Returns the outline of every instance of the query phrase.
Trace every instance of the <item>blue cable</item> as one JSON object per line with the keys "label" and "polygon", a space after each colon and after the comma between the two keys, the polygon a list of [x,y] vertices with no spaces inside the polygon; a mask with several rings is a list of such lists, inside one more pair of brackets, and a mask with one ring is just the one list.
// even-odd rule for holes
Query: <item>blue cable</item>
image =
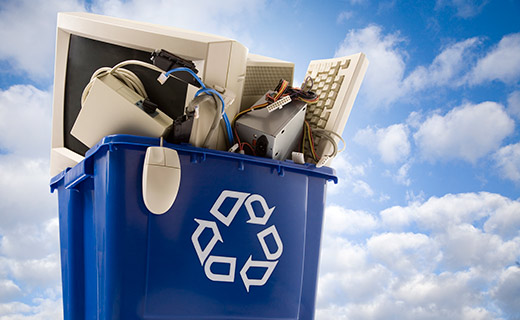
{"label": "blue cable", "polygon": [[191,74],[204,89],[206,88],[206,87],[199,77],[197,76],[195,72],[194,73],[191,69],[184,67],[180,67],[178,68],[172,69],[165,73],[166,78],[167,77],[172,74],[172,73],[181,71],[185,71]]}
{"label": "blue cable", "polygon": [[233,144],[233,138],[231,126],[229,120],[225,111],[225,104],[224,100],[220,94],[216,90],[206,87],[200,78],[191,69],[184,67],[180,67],[168,71],[165,74],[166,78],[173,73],[183,71],[190,73],[197,81],[202,87],[195,95],[196,97],[203,93],[210,94],[212,93],[217,95],[217,97],[221,100],[222,104],[222,116],[224,120],[228,137],[228,141],[231,147]]}

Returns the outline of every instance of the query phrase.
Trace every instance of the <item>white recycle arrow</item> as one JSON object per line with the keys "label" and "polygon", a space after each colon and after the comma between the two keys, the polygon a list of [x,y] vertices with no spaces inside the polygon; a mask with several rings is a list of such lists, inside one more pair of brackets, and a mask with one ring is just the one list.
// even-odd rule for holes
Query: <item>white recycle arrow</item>
{"label": "white recycle arrow", "polygon": [[[272,225],[272,226],[258,233],[257,236],[261,245],[265,255],[268,260],[275,260],[279,258],[283,252],[283,244],[280,237],[278,233],[275,225]],[[270,251],[264,238],[270,234],[272,234],[274,239],[277,246],[277,248],[276,252],[272,253]]]}
{"label": "white recycle arrow", "polygon": [[[263,286],[267,282],[275,268],[278,262],[279,261],[257,261],[253,260],[251,255],[241,270],[240,274],[248,293],[250,286]],[[252,267],[259,267],[266,268],[266,271],[261,279],[249,279],[247,275],[247,271]]]}
{"label": "white recycle arrow", "polygon": [[[211,255],[207,260],[204,266],[205,273],[208,278],[213,281],[226,282],[234,282],[236,265],[236,257],[231,257],[215,256]],[[229,274],[216,274],[211,271],[211,266],[214,262],[219,263],[229,264]]]}
{"label": "white recycle arrow", "polygon": [[[210,221],[199,219],[194,219],[199,225],[193,234],[191,238],[195,249],[200,261],[202,266],[214,247],[218,241],[223,242],[222,238],[217,225],[214,221]],[[213,235],[211,239],[204,250],[202,249],[199,241],[199,237],[206,228],[212,229]]]}
{"label": "white recycle arrow", "polygon": [[[224,190],[211,208],[210,213],[214,216],[220,221],[227,226],[229,226],[233,220],[243,203],[245,199],[249,194],[249,193],[238,192],[234,191]],[[227,198],[233,198],[237,199],[233,207],[227,216],[220,212],[220,207]]]}
{"label": "white recycle arrow", "polygon": [[[245,206],[250,217],[247,223],[259,224],[260,225],[265,225],[276,207],[269,208],[267,204],[265,199],[261,196],[257,194],[255,194],[246,199]],[[256,216],[252,204],[254,201],[258,201],[261,205],[264,212],[264,215],[261,217]]]}

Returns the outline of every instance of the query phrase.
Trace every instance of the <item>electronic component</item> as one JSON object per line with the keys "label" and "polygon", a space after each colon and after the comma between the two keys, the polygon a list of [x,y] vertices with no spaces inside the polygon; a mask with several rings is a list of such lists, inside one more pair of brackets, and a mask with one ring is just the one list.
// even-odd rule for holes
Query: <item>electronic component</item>
{"label": "electronic component", "polygon": [[286,96],[274,102],[267,106],[267,108],[268,112],[272,112],[278,109],[280,109],[284,106],[292,101],[291,97],[290,96]]}
{"label": "electronic component", "polygon": [[[154,63],[164,71],[171,66],[178,66],[194,72],[201,70],[201,79],[208,90],[215,89],[221,95],[223,111],[217,112],[219,102],[206,101],[202,103],[210,107],[201,107],[201,117],[192,119],[184,118],[186,107],[193,99],[200,86],[193,82],[195,76],[186,71],[174,74],[175,79],[166,81],[168,77],[164,73],[157,83],[156,76],[133,67],[132,71],[146,84],[149,100],[142,100],[141,108],[152,111],[155,107],[151,102],[157,104],[165,115],[175,120],[177,127],[172,130],[185,140],[188,128],[192,127],[189,142],[197,146],[207,146],[214,149],[224,150],[232,146],[229,135],[230,125],[224,116],[225,130],[215,129],[216,117],[225,112],[230,120],[243,109],[252,105],[268,90],[272,89],[280,79],[287,79],[290,86],[294,72],[293,63],[249,53],[246,47],[234,40],[219,36],[86,13],[58,13],[54,81],[50,175],[56,175],[68,167],[72,167],[83,159],[88,147],[70,133],[81,110],[81,95],[93,72],[104,66],[112,66],[121,61],[132,60],[149,61],[151,52],[155,52]],[[333,155],[334,146],[327,142],[331,131],[341,135],[368,64],[364,54],[360,53],[349,57],[333,59],[312,61],[307,74],[315,79],[314,91],[320,95],[319,103],[309,106],[307,117],[314,135],[319,127],[330,131],[322,131],[315,141],[318,156]],[[310,148],[305,148],[308,162],[318,163],[319,158],[310,156]],[[91,119],[103,119],[105,110],[97,109],[100,113]],[[274,110],[271,114],[278,114],[291,105],[294,101],[279,110]],[[243,152],[242,145],[238,144],[239,152]]]}
{"label": "electronic component", "polygon": [[[166,72],[173,69],[180,68],[186,68],[192,70],[196,75],[198,72],[195,65],[192,61],[180,57],[174,54],[162,49],[153,52],[151,58],[154,65]],[[188,72],[179,72],[175,74],[175,77],[184,82],[200,88],[202,86],[193,75]]]}
{"label": "electronic component", "polygon": [[[236,120],[235,124],[235,128],[241,142],[249,144],[254,149],[255,155],[267,157],[279,160],[285,160],[290,156],[292,151],[296,149],[302,133],[304,119],[307,105],[304,101],[294,100],[281,109],[270,113],[267,108],[263,108],[246,113]],[[264,104],[267,101],[265,97],[256,102],[255,106]],[[272,94],[272,91],[266,94]]]}
{"label": "electronic component", "polygon": [[163,136],[170,128],[173,122],[171,118],[158,109],[146,101],[145,97],[137,93],[115,77],[114,75],[108,73],[102,76],[94,78],[88,88],[82,108],[71,131],[72,135],[89,147],[93,146],[102,138],[107,135],[114,134],[128,134],[155,137]]}
{"label": "electronic component", "polygon": [[[349,56],[338,58],[311,61],[305,76],[313,79],[312,89],[318,96],[318,101],[313,104],[309,104],[306,115],[306,120],[310,125],[311,131],[317,131],[322,130],[322,135],[314,138],[314,143],[316,151],[316,160],[308,147],[306,155],[308,160],[317,164],[322,157],[329,156],[322,161],[321,160],[320,165],[329,165],[331,159],[330,155],[334,153],[334,147],[330,140],[325,138],[325,140],[323,135],[332,132],[336,135],[341,136],[368,66],[368,61],[364,53],[360,53]],[[327,134],[327,137],[334,138]]]}
{"label": "electronic component", "polygon": [[182,143],[188,143],[191,135],[194,121],[194,112],[191,112],[174,119],[172,127],[168,134],[164,137],[167,142],[179,144]]}

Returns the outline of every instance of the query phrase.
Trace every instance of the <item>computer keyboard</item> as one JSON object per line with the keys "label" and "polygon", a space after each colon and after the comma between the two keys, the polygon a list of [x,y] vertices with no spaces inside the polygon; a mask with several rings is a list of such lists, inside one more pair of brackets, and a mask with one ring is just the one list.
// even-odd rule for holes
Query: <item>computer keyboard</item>
{"label": "computer keyboard", "polygon": [[[335,132],[341,136],[347,121],[355,99],[357,95],[368,66],[368,61],[364,53],[359,53],[353,55],[337,58],[318,60],[314,60],[310,62],[306,75],[311,77],[314,81],[312,90],[318,95],[319,99],[316,103],[309,105],[306,114],[306,120],[310,125],[311,129],[323,129]],[[330,165],[330,159],[326,156],[332,153],[333,148],[332,144],[323,138],[315,137],[314,141],[317,155],[322,159],[320,165]],[[306,156],[307,162],[313,162],[310,151],[307,151]]]}

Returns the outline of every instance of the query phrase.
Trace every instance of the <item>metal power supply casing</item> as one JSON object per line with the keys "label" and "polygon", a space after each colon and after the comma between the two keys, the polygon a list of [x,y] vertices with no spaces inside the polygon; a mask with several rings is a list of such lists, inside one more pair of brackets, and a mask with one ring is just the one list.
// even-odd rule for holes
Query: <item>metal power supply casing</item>
{"label": "metal power supply casing", "polygon": [[[270,158],[278,160],[286,160],[296,148],[303,132],[303,127],[307,105],[301,101],[297,100],[289,103],[282,108],[269,113],[267,108],[252,111],[239,118],[236,123],[236,129],[241,141],[249,143],[257,150],[259,141],[263,144],[267,138],[266,152],[264,156]],[[255,105],[262,103],[266,100],[261,98]]]}

